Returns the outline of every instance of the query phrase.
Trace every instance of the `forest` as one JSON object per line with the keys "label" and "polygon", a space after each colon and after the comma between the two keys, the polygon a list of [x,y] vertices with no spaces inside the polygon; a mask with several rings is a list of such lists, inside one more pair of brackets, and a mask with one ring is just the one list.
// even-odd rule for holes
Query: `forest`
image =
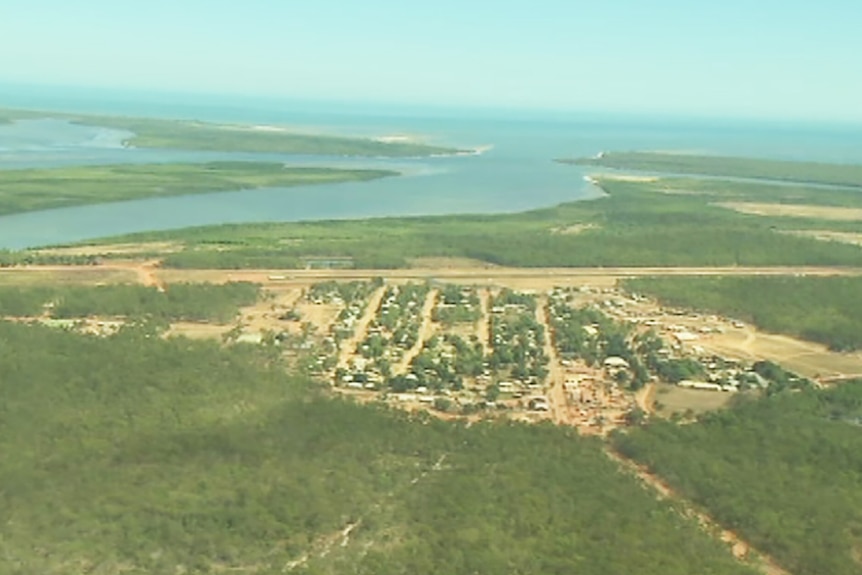
{"label": "forest", "polygon": [[786,334],[821,343],[836,351],[850,351],[862,349],[862,307],[859,303],[862,292],[862,277],[751,277],[667,277],[639,278],[626,281],[625,286],[630,291],[654,296],[664,305],[702,310],[731,317],[751,323],[766,331]]}
{"label": "forest", "polygon": [[[716,204],[732,201],[782,202],[860,208],[862,201],[859,192],[752,183],[666,178],[646,183],[601,179],[602,197],[517,214],[369,219],[365,220],[225,225],[132,235],[104,240],[108,242],[170,241],[185,245],[185,250],[165,255],[164,266],[184,268],[280,268],[303,267],[303,258],[351,257],[354,268],[377,269],[408,267],[414,257],[465,257],[500,265],[522,267],[665,266],[862,265],[862,251],[854,245],[816,240],[798,233],[807,230],[829,230],[862,234],[862,223],[741,214]],[[578,234],[558,231],[580,227]]]}
{"label": "forest", "polygon": [[34,317],[47,312],[50,317],[61,319],[80,318],[91,316],[149,319],[159,322],[182,321],[194,321],[226,323],[234,319],[240,308],[254,304],[260,298],[260,286],[252,283],[234,282],[220,285],[210,284],[170,284],[163,292],[154,287],[135,285],[74,286],[0,286],[0,316],[13,317]]}
{"label": "forest", "polygon": [[669,482],[679,493],[709,511],[718,522],[777,559],[793,575],[858,575],[862,570],[862,388],[862,380],[824,391],[808,390],[778,393],[759,401],[741,401],[735,408],[702,416],[699,422],[683,426],[657,419],[646,426],[614,437],[617,450],[640,462]]}
{"label": "forest", "polygon": [[291,376],[267,347],[154,338],[143,328],[129,328],[108,339],[0,322],[0,507],[5,518],[0,547],[5,572],[52,574],[83,572],[145,574],[183,572],[191,574],[252,570],[258,573],[343,573],[560,574],[751,575],[754,571],[734,561],[727,549],[665,502],[661,502],[603,454],[599,443],[558,427],[500,423],[465,425],[325,397],[317,386],[300,375]]}

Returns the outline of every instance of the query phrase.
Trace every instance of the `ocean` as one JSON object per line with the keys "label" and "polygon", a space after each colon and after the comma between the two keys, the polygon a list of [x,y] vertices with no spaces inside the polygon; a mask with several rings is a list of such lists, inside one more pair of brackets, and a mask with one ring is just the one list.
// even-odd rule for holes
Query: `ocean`
{"label": "ocean", "polygon": [[862,127],[794,123],[642,117],[627,115],[450,109],[341,103],[318,103],[219,97],[201,97],[80,91],[64,92],[0,87],[0,108],[38,109],[97,114],[119,114],[143,117],[182,118],[220,122],[287,125],[306,131],[363,136],[398,134],[418,135],[433,143],[464,148],[488,148],[481,155],[416,159],[358,158],[217,153],[123,148],[119,143],[129,134],[47,119],[0,125],[0,169],[124,163],[157,163],[220,160],[268,160],[287,164],[390,168],[402,172],[404,176],[369,182],[230,192],[131,201],[42,211],[0,217],[0,247],[14,249],[68,243],[128,233],[227,223],[315,220],[417,215],[510,213],[594,197],[599,192],[584,180],[584,169],[552,162],[556,158],[592,155],[604,150],[654,150],[862,164]]}

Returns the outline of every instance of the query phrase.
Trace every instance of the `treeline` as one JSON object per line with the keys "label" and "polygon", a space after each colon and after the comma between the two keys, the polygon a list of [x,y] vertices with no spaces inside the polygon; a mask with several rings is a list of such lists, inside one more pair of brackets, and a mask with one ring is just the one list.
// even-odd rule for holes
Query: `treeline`
{"label": "treeline", "polygon": [[760,401],[745,402],[733,409],[705,415],[695,424],[680,426],[658,420],[614,439],[617,449],[660,475],[684,496],[707,509],[723,527],[735,531],[758,548],[774,556],[786,570],[797,575],[858,575],[862,569],[858,555],[862,539],[862,380],[827,391],[784,392]]}
{"label": "treeline", "polygon": [[862,165],[786,161],[720,156],[706,156],[649,152],[608,152],[596,157],[571,160],[563,160],[563,162],[584,165],[592,165],[617,169],[679,174],[693,174],[724,177],[762,179],[856,187],[862,187]]}
{"label": "treeline", "polygon": [[862,307],[858,304],[862,289],[862,277],[659,277],[628,280],[625,285],[628,290],[655,296],[665,305],[698,309],[744,320],[768,331],[787,334],[822,343],[837,351],[848,351],[862,349]]}
{"label": "treeline", "polygon": [[66,255],[39,253],[28,251],[20,251],[4,250],[0,249],[0,268],[28,265],[96,265],[99,261],[98,256],[80,255]]}
{"label": "treeline", "polygon": [[241,307],[252,305],[259,299],[260,285],[242,282],[219,284],[170,284],[163,292],[154,287],[130,285],[33,287],[0,286],[0,316],[37,316],[47,311],[51,317],[62,319],[81,318],[89,316],[120,316],[133,319],[146,318],[163,321],[198,321],[229,322],[235,317]]}
{"label": "treeline", "polygon": [[107,339],[0,322],[0,452],[0,506],[6,519],[3,528],[3,564],[13,573],[69,573],[94,565],[105,573],[206,573],[255,567],[259,573],[282,573],[288,564],[301,573],[520,573],[525,574],[570,573],[665,575],[751,575],[753,571],[737,564],[723,546],[645,490],[603,455],[600,444],[555,427],[500,424],[463,425],[320,397],[306,382],[290,377],[265,349],[251,346],[220,347],[218,343],[145,337],[150,334],[131,328]]}

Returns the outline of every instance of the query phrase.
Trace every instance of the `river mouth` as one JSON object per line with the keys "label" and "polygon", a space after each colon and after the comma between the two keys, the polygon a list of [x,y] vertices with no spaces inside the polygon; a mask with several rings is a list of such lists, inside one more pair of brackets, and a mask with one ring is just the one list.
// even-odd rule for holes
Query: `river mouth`
{"label": "river mouth", "polygon": [[[689,149],[718,154],[826,161],[862,161],[862,130],[838,131],[800,126],[795,137],[785,127],[771,131],[756,123],[728,126],[713,123],[587,116],[569,117],[519,117],[461,114],[445,118],[432,115],[392,116],[319,112],[313,117],[281,110],[249,112],[248,125],[278,124],[328,126],[328,132],[372,136],[376,134],[420,134],[432,141],[469,149],[485,145],[483,154],[418,158],[364,158],[211,152],[123,147],[129,133],[73,124],[59,120],[28,120],[22,132],[21,123],[0,125],[0,169],[43,168],[66,166],[116,164],[196,163],[216,161],[253,161],[280,162],[286,165],[397,170],[403,176],[374,181],[238,191],[138,200],[0,216],[0,248],[21,249],[78,242],[133,233],[232,223],[272,222],[459,214],[493,214],[519,212],[597,196],[597,190],[583,179],[595,169],[554,163],[553,158],[590,156],[601,150]],[[209,109],[206,121],[242,122],[235,108]],[[143,107],[135,116],[146,117],[149,111]]]}

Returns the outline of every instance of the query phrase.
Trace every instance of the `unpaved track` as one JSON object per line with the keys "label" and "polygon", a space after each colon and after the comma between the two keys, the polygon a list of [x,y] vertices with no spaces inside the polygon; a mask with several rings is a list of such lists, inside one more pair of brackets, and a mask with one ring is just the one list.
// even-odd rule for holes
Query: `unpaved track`
{"label": "unpaved track", "polygon": [[649,415],[653,413],[653,408],[655,403],[656,385],[653,381],[646,383],[646,385],[636,392],[635,397],[636,404],[644,413]]}
{"label": "unpaved track", "polygon": [[661,499],[671,499],[682,504],[686,514],[695,519],[710,532],[719,532],[721,540],[730,546],[734,555],[740,560],[752,558],[751,564],[765,575],[792,575],[784,569],[771,557],[755,549],[734,532],[724,529],[709,515],[705,512],[697,509],[662,479],[642,466],[618,453],[608,446],[605,451],[609,458],[617,462],[624,468],[635,474],[643,483],[654,490]]}
{"label": "unpaved track", "polygon": [[435,306],[439,291],[432,288],[427,295],[421,311],[419,334],[416,342],[410,349],[405,352],[404,356],[393,371],[396,374],[402,375],[406,373],[411,363],[418,355],[421,351],[425,342],[434,335],[435,327],[432,318],[433,310]]}
{"label": "unpaved track", "polygon": [[[627,267],[569,268],[486,268],[469,269],[447,268],[427,268],[372,270],[226,270],[220,269],[198,270],[160,269],[147,270],[154,262],[111,262],[93,266],[24,266],[9,268],[0,268],[0,273],[13,273],[23,270],[38,270],[71,273],[78,271],[91,271],[95,269],[133,271],[142,279],[149,278],[150,273],[155,274],[159,282],[170,283],[181,281],[204,282],[251,281],[261,283],[277,283],[287,285],[291,283],[306,283],[325,279],[362,280],[374,277],[385,277],[391,280],[418,280],[437,279],[457,282],[461,280],[475,284],[496,285],[503,284],[508,280],[533,280],[537,286],[598,278],[620,278],[650,276],[763,276],[786,275],[829,276],[862,276],[862,268],[838,267],[785,266],[765,267]],[[269,276],[277,276],[284,279],[272,280]]]}
{"label": "unpaved track", "polygon": [[560,424],[573,424],[564,387],[565,374],[560,364],[556,349],[553,344],[550,324],[547,311],[548,301],[546,297],[537,299],[536,319],[544,328],[544,353],[549,360],[548,365],[548,376],[547,380],[548,394],[552,420]]}
{"label": "unpaved track", "polygon": [[365,339],[369,325],[376,315],[386,290],[384,285],[373,292],[361,317],[355,327],[353,335],[342,343],[339,352],[338,367],[347,367],[351,358],[355,354],[358,344]]}
{"label": "unpaved track", "polygon": [[476,323],[476,333],[482,346],[484,355],[489,356],[492,352],[492,348],[490,342],[490,299],[491,295],[489,290],[481,288],[478,292],[480,300],[480,310],[481,314]]}

